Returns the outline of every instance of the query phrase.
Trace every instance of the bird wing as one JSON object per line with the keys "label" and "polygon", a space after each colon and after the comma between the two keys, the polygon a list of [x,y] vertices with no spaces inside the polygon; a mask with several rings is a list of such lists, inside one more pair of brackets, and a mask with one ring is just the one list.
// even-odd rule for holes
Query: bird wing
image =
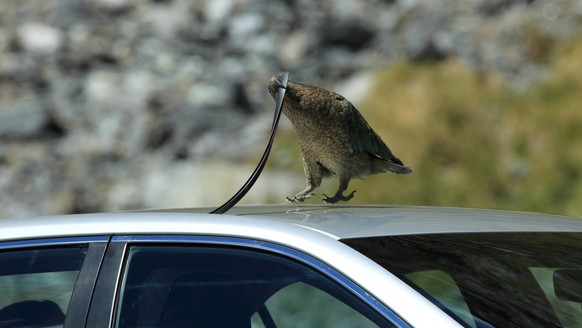
{"label": "bird wing", "polygon": [[381,158],[381,159],[401,165],[404,165],[399,159],[394,156],[389,148],[377,134],[373,130],[356,108],[351,104],[345,110],[351,112],[348,116],[349,128],[353,131],[351,139],[351,145],[354,151],[359,152],[366,152]]}

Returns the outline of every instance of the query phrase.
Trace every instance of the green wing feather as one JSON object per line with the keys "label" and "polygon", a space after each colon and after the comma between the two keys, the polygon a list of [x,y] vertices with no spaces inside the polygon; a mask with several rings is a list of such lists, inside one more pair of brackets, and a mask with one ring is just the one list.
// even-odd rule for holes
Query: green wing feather
{"label": "green wing feather", "polygon": [[349,123],[350,127],[354,132],[351,141],[352,148],[357,152],[366,152],[381,158],[381,159],[401,165],[404,165],[399,159],[394,156],[389,148],[373,130],[354,106],[350,104],[349,108],[346,109],[351,112],[349,116],[351,118]]}
{"label": "green wing feather", "polygon": [[389,161],[400,165],[404,165],[400,160],[393,155],[391,151],[388,147],[374,131],[370,129],[366,129],[366,130],[353,137],[352,142],[352,146],[355,151],[360,152],[367,152],[371,154],[379,157],[384,160]]}

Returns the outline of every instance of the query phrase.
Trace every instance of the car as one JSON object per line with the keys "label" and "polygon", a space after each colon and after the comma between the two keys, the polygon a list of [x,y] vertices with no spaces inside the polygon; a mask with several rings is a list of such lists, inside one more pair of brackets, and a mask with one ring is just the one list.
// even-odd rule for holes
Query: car
{"label": "car", "polygon": [[582,219],[574,217],[492,210],[433,207],[332,205],[268,205],[262,206],[236,206],[226,214],[209,214],[207,208],[65,215],[0,221],[0,327],[384,327],[573,327],[582,324]]}

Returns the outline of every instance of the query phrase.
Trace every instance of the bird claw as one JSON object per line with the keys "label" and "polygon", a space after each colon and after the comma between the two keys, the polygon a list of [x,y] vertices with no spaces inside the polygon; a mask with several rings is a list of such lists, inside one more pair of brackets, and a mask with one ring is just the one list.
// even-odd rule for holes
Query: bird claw
{"label": "bird claw", "polygon": [[291,203],[302,202],[302,200],[300,200],[295,197],[291,198],[287,196],[285,199],[286,199],[286,202]]}
{"label": "bird claw", "polygon": [[287,196],[286,199],[287,202],[290,203],[304,202],[306,200],[316,195],[312,193],[308,193],[310,194],[298,194],[291,198]]}
{"label": "bird claw", "polygon": [[331,204],[337,203],[339,201],[346,201],[346,202],[352,199],[356,191],[354,189],[349,195],[345,196],[340,193],[335,195],[334,197],[330,197],[325,194],[322,195],[324,196],[323,201],[324,203]]}

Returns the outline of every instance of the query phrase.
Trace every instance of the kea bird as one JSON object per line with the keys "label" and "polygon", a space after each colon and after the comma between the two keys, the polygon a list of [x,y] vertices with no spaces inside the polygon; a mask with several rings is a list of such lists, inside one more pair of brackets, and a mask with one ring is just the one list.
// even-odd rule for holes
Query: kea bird
{"label": "kea bird", "polygon": [[[364,178],[371,174],[390,172],[398,174],[407,174],[412,173],[412,169],[404,165],[402,161],[395,156],[378,134],[374,131],[356,108],[344,97],[334,92],[318,87],[288,81],[286,87],[282,110],[292,124],[296,132],[303,159],[303,166],[307,181],[307,188],[292,197],[285,198],[289,202],[301,202],[314,196],[313,191],[320,186],[323,178],[330,177],[335,177],[339,179],[339,187],[334,196],[330,197],[324,194],[323,202],[328,203],[335,203],[339,201],[349,201],[354,196],[355,190],[345,196],[343,192],[348,188],[349,181],[354,178]],[[278,87],[283,87],[281,81],[282,75],[275,75],[269,80],[268,87],[269,92],[275,100]]]}

